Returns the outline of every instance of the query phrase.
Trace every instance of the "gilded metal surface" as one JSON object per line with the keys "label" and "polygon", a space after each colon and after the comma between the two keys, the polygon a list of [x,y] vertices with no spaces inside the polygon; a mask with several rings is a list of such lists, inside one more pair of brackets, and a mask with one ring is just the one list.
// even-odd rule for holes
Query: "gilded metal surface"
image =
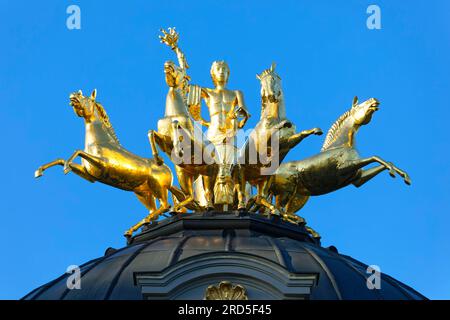
{"label": "gilded metal surface", "polygon": [[[261,113],[259,121],[248,137],[242,148],[238,149],[237,138],[250,117],[242,91],[227,88],[231,69],[226,62],[219,60],[212,63],[210,72],[214,87],[210,88],[192,84],[187,72],[189,68],[185,55],[179,46],[179,35],[173,27],[163,31],[159,39],[175,53],[178,63],[169,60],[164,63],[163,69],[168,90],[166,98],[164,116],[157,122],[157,128],[148,132],[153,158],[149,159],[138,157],[121,146],[103,106],[96,101],[96,90],[87,98],[81,91],[70,95],[70,103],[76,114],[84,119],[86,129],[84,150],[77,150],[67,160],[57,159],[38,168],[34,176],[40,177],[46,169],[57,165],[64,166],[64,173],[72,172],[91,182],[98,181],[125,190],[133,192],[149,211],[149,215],[126,232],[126,236],[130,236],[143,225],[152,222],[171,209],[168,194],[169,189],[173,196],[173,212],[199,211],[212,209],[225,211],[246,209],[265,215],[279,215],[286,221],[297,224],[305,224],[305,220],[296,214],[307,202],[310,197],[328,193],[352,184],[359,187],[386,169],[393,178],[397,173],[407,184],[411,183],[408,174],[391,163],[376,156],[361,158],[354,147],[355,137],[359,129],[371,121],[373,113],[378,110],[379,102],[374,97],[361,103],[355,98],[351,108],[340,117],[329,130],[320,153],[299,161],[282,162],[287,154],[309,135],[322,135],[322,129],[316,128],[297,132],[295,124],[287,118],[286,109],[280,76],[275,72],[275,64],[257,75],[261,88]],[[180,190],[172,185],[172,173],[159,154],[159,150],[166,154],[173,163]],[[222,282],[218,287],[209,288],[211,295],[223,294],[220,290],[236,290],[241,287]],[[202,117],[202,102],[208,108],[209,120]],[[307,230],[313,238],[321,238],[317,232],[307,226]],[[365,169],[368,164],[379,163],[376,167]],[[78,157],[82,158],[80,165],[73,161]]]}
{"label": "gilded metal surface", "polygon": [[[194,189],[193,185],[196,178],[201,174],[205,191],[205,196],[207,201],[206,208],[213,208],[213,189],[212,182],[215,178],[217,170],[216,166],[212,164],[208,165],[214,159],[200,159],[200,162],[195,159],[195,151],[206,154],[207,142],[202,135],[200,128],[196,128],[196,124],[192,120],[189,114],[186,103],[186,93],[185,89],[188,87],[187,64],[185,57],[178,45],[178,33],[173,29],[169,29],[169,33],[163,30],[163,36],[160,36],[161,41],[171,47],[176,53],[178,58],[179,66],[171,61],[164,62],[164,70],[166,83],[169,88],[166,99],[165,116],[158,121],[158,131],[149,130],[149,137],[153,154],[156,159],[160,159],[156,146],[157,145],[167,154],[172,161],[176,163],[175,169],[180,186],[186,197],[174,206],[174,211],[180,211],[186,208],[195,210],[206,209],[200,207],[194,196]],[[184,144],[190,146],[179,151],[180,137],[190,141]],[[195,134],[200,135],[200,139],[196,139]]]}
{"label": "gilded metal surface", "polygon": [[[262,103],[260,120],[253,131],[252,131],[246,144],[241,151],[240,162],[245,164],[241,167],[244,182],[247,181],[252,185],[257,187],[257,194],[250,200],[248,208],[253,207],[254,212],[262,206],[269,210],[271,214],[283,215],[285,219],[294,222],[303,222],[301,218],[296,216],[287,216],[277,205],[270,202],[269,195],[270,186],[273,180],[273,172],[263,172],[283,161],[289,151],[299,144],[303,139],[311,135],[321,135],[323,131],[319,128],[315,128],[296,133],[296,127],[286,116],[286,111],[283,91],[281,85],[281,78],[275,71],[275,64],[273,63],[270,68],[265,70],[260,74],[256,76],[261,84],[261,99]],[[251,160],[252,155],[256,161]]]}
{"label": "gilded metal surface", "polygon": [[[244,195],[242,193],[242,188],[238,187],[240,179],[238,173],[234,168],[237,160],[238,151],[235,137],[238,130],[244,127],[250,116],[246,108],[243,93],[238,90],[231,90],[227,88],[230,71],[228,64],[224,61],[214,61],[211,67],[210,74],[215,88],[209,88],[197,86],[190,86],[188,100],[188,108],[195,119],[199,120],[202,125],[208,128],[207,133],[207,138],[214,146],[218,169],[217,176],[214,182],[214,204],[224,209],[231,209],[235,202],[235,194],[237,194],[237,209],[245,209]],[[207,121],[201,118],[201,101],[204,101],[208,109],[211,120]]]}
{"label": "gilded metal surface", "polygon": [[[275,174],[270,193],[278,198],[277,203],[282,206],[287,214],[293,214],[304,206],[309,197],[328,193],[352,184],[359,187],[383,171],[388,169],[390,174],[393,178],[397,174],[403,178],[406,184],[410,185],[411,181],[407,173],[390,162],[384,160],[377,156],[361,158],[354,147],[356,134],[361,126],[368,124],[371,120],[373,113],[379,109],[379,103],[377,99],[371,98],[359,104],[355,96],[351,109],[346,112],[333,124],[328,133],[320,153],[304,160],[287,162],[280,165]],[[368,169],[362,169],[371,163],[378,163],[378,166]]]}
{"label": "gilded metal surface", "polygon": [[[85,150],[77,150],[66,160],[60,159],[53,161],[38,168],[35,173],[35,177],[40,177],[46,169],[56,165],[64,166],[64,174],[72,172],[91,182],[98,181],[126,191],[133,191],[141,202],[150,212],[148,216],[128,230],[125,234],[129,236],[141,226],[156,219],[162,214],[169,211],[168,193],[169,189],[175,190],[172,186],[172,176],[170,168],[162,163],[158,164],[156,160],[139,157],[122,147],[118,140],[105,110],[101,104],[96,101],[96,89],[87,97],[80,91],[70,95],[70,104],[78,116],[84,118],[85,128]],[[73,161],[80,156],[82,164],[78,164]],[[158,209],[155,203],[155,198],[161,203]]]}
{"label": "gilded metal surface", "polygon": [[248,300],[247,293],[245,287],[239,284],[235,285],[228,281],[222,281],[217,285],[210,285],[206,290],[204,299],[207,300]]}

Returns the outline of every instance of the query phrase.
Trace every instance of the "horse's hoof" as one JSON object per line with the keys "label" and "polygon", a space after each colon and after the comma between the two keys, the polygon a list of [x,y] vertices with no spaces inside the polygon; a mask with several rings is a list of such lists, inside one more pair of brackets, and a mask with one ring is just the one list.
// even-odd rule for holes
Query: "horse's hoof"
{"label": "horse's hoof", "polygon": [[323,132],[320,128],[316,128],[314,134],[319,136],[323,134]]}
{"label": "horse's hoof", "polygon": [[392,168],[390,168],[389,171],[389,175],[393,178],[397,177],[395,175],[395,170]]}
{"label": "horse's hoof", "polygon": [[388,164],[387,168],[389,171],[389,175],[393,178],[395,178],[395,167],[392,162],[388,162]]}
{"label": "horse's hoof", "polygon": [[411,180],[409,176],[407,176],[404,178],[404,182],[408,185],[411,185]]}
{"label": "horse's hoof", "polygon": [[43,174],[42,170],[38,170],[40,169],[36,170],[34,176],[36,177],[34,178],[38,178],[42,176],[43,176]]}
{"label": "horse's hoof", "polygon": [[127,231],[124,233],[124,237],[128,239],[130,239],[132,236],[132,232],[131,231]]}

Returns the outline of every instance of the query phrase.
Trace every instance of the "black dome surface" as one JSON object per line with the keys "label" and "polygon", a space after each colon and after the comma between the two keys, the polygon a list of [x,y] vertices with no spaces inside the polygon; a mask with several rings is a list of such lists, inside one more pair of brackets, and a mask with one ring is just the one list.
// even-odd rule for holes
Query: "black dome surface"
{"label": "black dome surface", "polygon": [[117,250],[109,248],[103,257],[89,261],[81,266],[81,290],[68,290],[66,284],[68,273],[30,292],[23,299],[37,300],[50,299],[54,300],[67,299],[99,300],[110,299],[204,299],[206,288],[225,280],[244,287],[250,300],[265,299],[427,299],[413,289],[385,274],[381,274],[381,288],[369,290],[366,281],[370,274],[365,272],[368,266],[348,256],[337,253],[334,247],[326,248],[320,246],[320,241],[311,237],[303,227],[248,213],[243,214],[223,213],[197,213],[169,218],[152,226],[130,240],[127,246]]}

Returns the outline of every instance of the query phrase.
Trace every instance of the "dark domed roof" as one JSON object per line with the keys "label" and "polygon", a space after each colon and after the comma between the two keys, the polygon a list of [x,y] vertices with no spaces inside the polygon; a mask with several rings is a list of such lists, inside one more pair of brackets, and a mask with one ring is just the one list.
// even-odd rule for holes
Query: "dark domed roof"
{"label": "dark domed roof", "polygon": [[423,295],[402,283],[385,274],[381,274],[381,288],[370,290],[367,286],[367,265],[345,255],[339,254],[334,247],[326,248],[320,246],[320,241],[311,237],[304,228],[277,220],[271,220],[254,214],[200,213],[174,217],[160,222],[130,240],[128,246],[118,250],[108,249],[103,257],[89,261],[81,267],[81,290],[68,290],[66,284],[68,273],[55,280],[32,291],[23,299],[204,299],[206,287],[226,281],[245,287],[248,299],[426,299]]}

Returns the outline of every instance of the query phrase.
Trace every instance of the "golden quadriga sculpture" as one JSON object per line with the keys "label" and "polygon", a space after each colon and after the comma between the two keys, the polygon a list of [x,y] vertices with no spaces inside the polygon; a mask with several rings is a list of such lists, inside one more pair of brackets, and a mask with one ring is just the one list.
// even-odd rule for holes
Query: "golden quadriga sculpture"
{"label": "golden quadriga sculpture", "polygon": [[[247,138],[242,133],[250,114],[246,108],[243,91],[227,89],[230,72],[228,64],[224,61],[216,61],[211,65],[212,88],[191,84],[187,72],[189,68],[185,56],[178,45],[179,35],[173,27],[162,31],[161,41],[172,49],[177,57],[178,65],[171,60],[164,63],[165,81],[168,87],[164,117],[157,122],[157,129],[148,132],[153,158],[149,159],[138,156],[121,146],[104,108],[96,99],[96,89],[87,97],[80,91],[70,94],[70,104],[77,115],[85,120],[85,150],[77,150],[67,159],[58,159],[39,167],[34,174],[39,178],[47,168],[58,165],[63,166],[65,174],[72,172],[91,182],[98,181],[123,190],[133,191],[150,213],[141,221],[126,231],[125,236],[129,237],[143,225],[151,223],[167,213],[175,214],[189,210],[194,211],[216,210],[221,211],[246,210],[268,216],[277,215],[287,222],[305,224],[305,220],[296,214],[306,203],[310,196],[322,195],[352,184],[359,187],[386,169],[393,178],[398,174],[409,185],[411,181],[408,174],[391,163],[376,156],[361,158],[354,147],[356,134],[361,127],[369,123],[379,107],[379,100],[371,98],[361,103],[355,98],[350,109],[337,119],[327,134],[321,152],[311,157],[299,161],[283,162],[288,152],[310,135],[322,135],[321,129],[317,128],[296,132],[296,126],[287,117],[280,77],[275,71],[275,64],[257,76],[261,86],[261,112],[259,121]],[[158,151],[163,151],[173,163],[179,187],[174,186],[172,171],[164,162]],[[205,120],[200,113],[203,100],[209,112],[209,121]],[[313,229],[306,227],[313,237],[321,237]],[[169,201],[169,191],[173,196],[173,205]],[[364,168],[373,163],[378,163],[376,167]],[[241,148],[238,143],[240,139],[245,141]],[[79,157],[82,163],[74,162]],[[206,135],[201,128],[206,127]]]}

